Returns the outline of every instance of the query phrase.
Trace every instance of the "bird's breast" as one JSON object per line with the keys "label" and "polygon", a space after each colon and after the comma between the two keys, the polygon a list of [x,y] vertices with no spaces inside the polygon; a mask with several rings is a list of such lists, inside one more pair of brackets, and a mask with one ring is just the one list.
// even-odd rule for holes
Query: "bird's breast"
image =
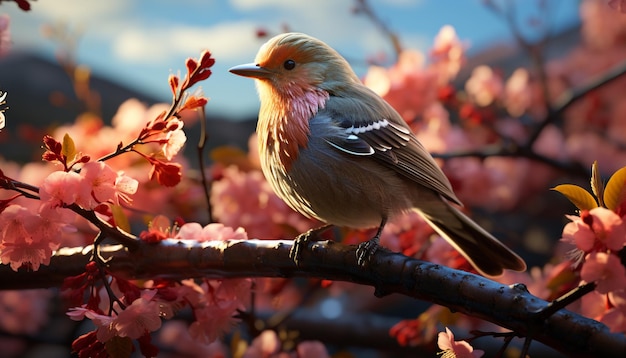
{"label": "bird's breast", "polygon": [[309,122],[325,104],[329,96],[327,92],[316,88],[304,89],[298,86],[288,91],[278,91],[272,88],[260,88],[261,107],[257,129],[257,134],[259,138],[260,156],[271,156],[279,160],[270,162],[266,165],[282,165],[285,170],[289,170],[298,157],[300,149],[307,147],[310,131]]}

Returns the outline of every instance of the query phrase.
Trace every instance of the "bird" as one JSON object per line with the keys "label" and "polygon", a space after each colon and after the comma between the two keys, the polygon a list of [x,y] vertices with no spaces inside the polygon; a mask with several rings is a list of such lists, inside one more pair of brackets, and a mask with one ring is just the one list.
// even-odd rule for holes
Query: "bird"
{"label": "bird", "polygon": [[253,63],[234,66],[228,70],[234,74],[255,79],[260,105],[256,131],[262,172],[277,195],[297,212],[330,225],[353,228],[378,228],[373,238],[358,245],[357,256],[359,265],[367,265],[379,247],[381,232],[389,219],[402,213],[414,210],[439,234],[461,253],[481,275],[498,277],[505,270],[526,271],[524,260],[461,211],[462,204],[455,194],[448,179],[431,155],[419,141],[398,112],[381,97],[363,84],[344,57],[324,42],[303,33],[290,32],[274,36],[261,46]]}

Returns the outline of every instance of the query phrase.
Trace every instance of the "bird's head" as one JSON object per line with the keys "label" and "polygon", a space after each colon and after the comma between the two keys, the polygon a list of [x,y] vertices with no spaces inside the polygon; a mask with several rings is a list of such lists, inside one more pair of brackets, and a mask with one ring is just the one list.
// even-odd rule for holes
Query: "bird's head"
{"label": "bird's head", "polygon": [[341,87],[360,81],[345,59],[329,46],[317,39],[301,33],[285,33],[272,38],[260,48],[254,63],[236,66],[228,70],[232,73],[243,76],[258,79],[261,87],[269,86],[278,94],[285,96],[294,96],[310,90],[323,90],[331,94]]}

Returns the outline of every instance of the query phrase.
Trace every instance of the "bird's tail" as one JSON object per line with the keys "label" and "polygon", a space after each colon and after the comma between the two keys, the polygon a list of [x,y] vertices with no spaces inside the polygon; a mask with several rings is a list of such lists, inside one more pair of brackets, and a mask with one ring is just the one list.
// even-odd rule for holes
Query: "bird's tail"
{"label": "bird's tail", "polygon": [[486,276],[500,276],[505,268],[517,271],[526,271],[526,265],[524,260],[464,214],[446,200],[442,199],[418,210],[421,216],[443,237],[468,260],[477,271]]}

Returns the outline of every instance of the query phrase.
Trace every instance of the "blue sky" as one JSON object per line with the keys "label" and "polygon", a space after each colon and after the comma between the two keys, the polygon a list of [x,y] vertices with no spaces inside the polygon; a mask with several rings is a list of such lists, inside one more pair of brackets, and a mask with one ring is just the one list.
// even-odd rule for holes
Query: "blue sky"
{"label": "blue sky", "polygon": [[[53,57],[55,47],[41,36],[41,25],[63,22],[82,32],[77,51],[77,62],[90,66],[94,72],[168,102],[170,97],[167,79],[169,74],[184,70],[184,60],[188,57],[197,57],[202,49],[209,49],[217,60],[213,76],[201,86],[211,100],[206,110],[236,118],[242,118],[256,114],[258,103],[253,81],[230,74],[226,70],[234,65],[251,62],[263,41],[255,36],[256,30],[262,28],[277,34],[285,23],[291,30],[308,33],[327,42],[350,60],[354,60],[357,72],[363,72],[364,68],[356,63],[378,53],[392,54],[390,44],[368,19],[351,13],[356,0],[319,0],[315,1],[263,0],[112,0],[103,1],[39,0],[32,3],[32,11],[28,13],[20,12],[13,3],[1,3],[0,12],[11,15],[14,51],[25,49],[36,51],[47,57]],[[392,30],[399,34],[404,47],[426,51],[441,27],[447,24],[454,26],[460,38],[468,44],[471,53],[496,42],[512,42],[511,33],[505,21],[486,8],[481,0],[370,0],[371,5],[379,16]],[[546,2],[549,7],[549,20],[554,31],[578,21],[577,0],[551,0]],[[542,0],[516,0],[516,7],[520,20],[539,13],[536,4]],[[507,3],[507,0],[493,0],[498,3]],[[523,21],[520,28],[529,29]],[[525,31],[530,37],[533,31]]]}

